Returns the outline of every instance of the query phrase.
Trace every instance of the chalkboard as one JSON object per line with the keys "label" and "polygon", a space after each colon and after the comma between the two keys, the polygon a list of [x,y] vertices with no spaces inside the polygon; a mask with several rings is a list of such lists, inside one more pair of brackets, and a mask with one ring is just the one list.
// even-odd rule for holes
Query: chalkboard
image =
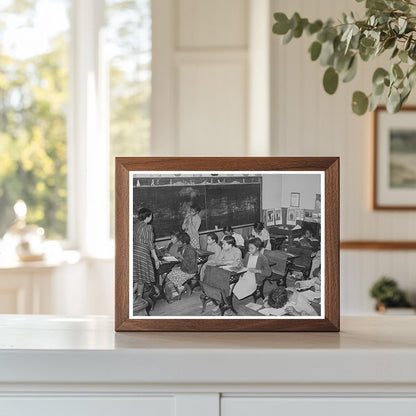
{"label": "chalkboard", "polygon": [[250,224],[260,220],[261,214],[261,183],[246,183],[242,184],[213,184],[205,185],[139,186],[133,188],[133,212],[142,207],[148,207],[154,214],[153,223],[156,239],[168,237],[171,231],[180,231],[185,215],[191,203],[197,203],[201,208],[201,225],[199,231],[203,232],[208,230],[221,229],[226,225],[236,226]]}

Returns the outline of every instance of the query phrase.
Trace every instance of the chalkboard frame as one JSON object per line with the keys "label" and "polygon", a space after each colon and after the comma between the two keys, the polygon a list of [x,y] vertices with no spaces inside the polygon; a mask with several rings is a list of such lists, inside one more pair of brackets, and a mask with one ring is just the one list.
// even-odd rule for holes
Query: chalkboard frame
{"label": "chalkboard frame", "polygon": [[[116,158],[115,241],[115,331],[187,331],[233,331],[246,332],[259,331],[264,332],[287,331],[325,331],[336,332],[340,331],[340,312],[339,308],[340,294],[339,271],[339,157],[307,157],[281,158],[277,157],[253,158],[205,158],[155,157],[149,158],[126,157]],[[288,319],[226,318],[222,319],[178,318],[143,317],[143,319],[130,318],[130,293],[129,266],[130,262],[129,239],[130,214],[129,210],[130,192],[130,172],[135,171],[155,172],[168,171],[226,171],[231,171],[253,172],[260,171],[324,171],[325,219],[325,245],[323,249],[325,256],[325,315],[321,318],[303,317]]]}

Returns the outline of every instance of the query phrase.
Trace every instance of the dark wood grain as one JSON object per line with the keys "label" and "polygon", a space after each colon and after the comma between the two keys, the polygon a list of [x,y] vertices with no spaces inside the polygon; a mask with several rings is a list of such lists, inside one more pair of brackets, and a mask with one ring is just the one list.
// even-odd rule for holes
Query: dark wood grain
{"label": "dark wood grain", "polygon": [[[378,202],[378,184],[377,180],[378,170],[378,163],[377,159],[379,143],[378,145],[378,138],[379,130],[378,126],[379,114],[383,111],[387,111],[385,106],[379,106],[373,113],[373,153],[372,157],[373,165],[373,172],[372,183],[373,187],[372,200],[372,204],[373,210],[400,211],[407,211],[416,210],[416,205],[409,206],[391,205],[380,205]],[[399,111],[403,112],[416,112],[416,106],[406,106]]]}
{"label": "dark wood grain", "polygon": [[416,241],[393,241],[361,240],[356,241],[342,241],[339,247],[343,250],[395,250],[416,250]]}
{"label": "dark wood grain", "polygon": [[[279,157],[251,158],[181,158],[177,157],[167,158],[139,158],[116,158],[116,221],[115,228],[116,250],[115,275],[115,331],[265,331],[339,331],[339,162],[339,157],[315,157],[283,158]],[[129,171],[185,171],[197,171],[201,170],[210,171],[325,171],[325,319],[246,319],[242,318],[220,319],[154,319],[146,317],[141,319],[129,319]]]}

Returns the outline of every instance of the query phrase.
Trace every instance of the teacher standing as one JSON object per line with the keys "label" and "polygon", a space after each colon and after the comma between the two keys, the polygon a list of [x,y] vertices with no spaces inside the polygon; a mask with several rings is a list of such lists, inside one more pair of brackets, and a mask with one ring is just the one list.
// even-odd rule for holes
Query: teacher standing
{"label": "teacher standing", "polygon": [[133,227],[133,292],[135,297],[134,300],[142,297],[145,284],[150,284],[155,282],[155,276],[152,258],[153,258],[156,269],[158,269],[160,264],[155,251],[153,229],[150,223],[151,223],[153,216],[152,211],[147,208],[141,208],[138,212],[138,220]]}
{"label": "teacher standing", "polygon": [[183,222],[182,228],[189,236],[191,240],[190,245],[196,249],[200,249],[199,234],[199,230],[201,223],[201,218],[199,214],[201,210],[198,204],[194,203],[190,206],[188,214],[187,213]]}

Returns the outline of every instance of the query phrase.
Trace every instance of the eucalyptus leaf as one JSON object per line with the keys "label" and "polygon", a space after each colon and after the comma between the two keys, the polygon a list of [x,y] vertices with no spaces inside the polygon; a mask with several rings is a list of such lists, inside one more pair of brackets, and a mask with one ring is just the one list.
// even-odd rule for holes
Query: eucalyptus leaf
{"label": "eucalyptus leaf", "polygon": [[318,59],[320,55],[322,49],[322,45],[320,42],[316,41],[314,41],[311,45],[309,49],[310,54],[311,56],[311,60],[314,61]]}
{"label": "eucalyptus leaf", "polygon": [[406,50],[400,50],[400,51],[398,55],[399,59],[404,63],[407,63],[408,61],[408,54]]}
{"label": "eucalyptus leaf", "polygon": [[380,96],[383,94],[385,87],[384,83],[374,86],[373,87],[373,95]]}
{"label": "eucalyptus leaf", "polygon": [[280,13],[274,13],[274,18],[276,22],[273,26],[273,33],[280,34],[278,35],[283,35],[287,33],[290,29],[289,20],[286,14],[282,13],[278,12]]}
{"label": "eucalyptus leaf", "polygon": [[332,64],[334,60],[334,49],[333,42],[329,41],[326,41],[322,46],[322,48],[320,56],[320,62],[322,66],[327,66]]}
{"label": "eucalyptus leaf", "polygon": [[369,109],[367,110],[371,111],[375,110],[378,106],[381,100],[382,96],[383,95],[377,95],[371,94],[369,104]]}
{"label": "eucalyptus leaf", "polygon": [[405,32],[407,25],[407,20],[402,16],[398,18],[398,24],[399,34],[403,34]]}
{"label": "eucalyptus leaf", "polygon": [[404,74],[399,64],[394,64],[392,68],[392,74],[396,77],[394,78],[399,79],[403,78]]}
{"label": "eucalyptus leaf", "polygon": [[323,85],[326,92],[331,95],[335,93],[337,89],[339,80],[339,76],[338,74],[333,67],[328,67],[324,74],[323,81]]}
{"label": "eucalyptus leaf", "polygon": [[290,30],[283,36],[282,42],[284,45],[289,43],[292,40],[293,36],[293,32],[294,31]]}
{"label": "eucalyptus leaf", "polygon": [[413,39],[413,33],[411,33],[408,37],[405,44],[404,49],[407,50],[409,49]]}
{"label": "eucalyptus leaf", "polygon": [[374,71],[373,75],[372,80],[373,85],[376,86],[382,84],[384,84],[384,80],[389,74],[390,73],[383,68],[378,68]]}
{"label": "eucalyptus leaf", "polygon": [[386,9],[388,6],[385,0],[366,0],[366,8],[370,9],[381,10]]}
{"label": "eucalyptus leaf", "polygon": [[369,100],[367,96],[363,92],[359,91],[355,91],[353,94],[352,101],[352,109],[354,113],[358,115],[362,115],[365,114],[368,108],[369,104]]}
{"label": "eucalyptus leaf", "polygon": [[398,47],[395,47],[391,56],[390,59],[394,59],[398,54],[400,50]]}
{"label": "eucalyptus leaf", "polygon": [[321,20],[317,20],[314,22],[309,24],[309,25],[306,30],[309,35],[312,35],[318,32],[322,29],[323,25],[323,23]]}
{"label": "eucalyptus leaf", "polygon": [[349,82],[356,76],[358,64],[357,63],[357,59],[355,55],[351,58],[348,68],[343,75],[342,80],[345,83]]}
{"label": "eucalyptus leaf", "polygon": [[386,104],[387,110],[391,113],[393,113],[397,112],[400,108],[401,97],[399,91],[395,88],[393,86],[390,93],[387,98]]}

